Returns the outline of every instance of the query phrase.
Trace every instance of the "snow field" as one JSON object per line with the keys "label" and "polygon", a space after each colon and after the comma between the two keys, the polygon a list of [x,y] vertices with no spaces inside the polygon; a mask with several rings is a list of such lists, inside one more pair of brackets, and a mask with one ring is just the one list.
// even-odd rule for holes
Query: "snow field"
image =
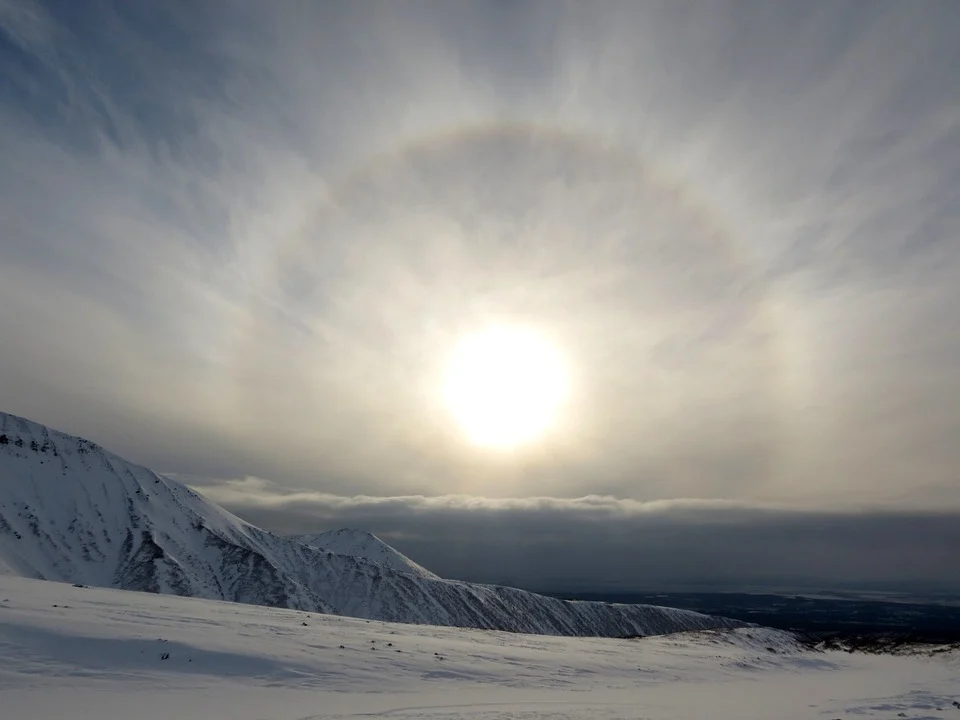
{"label": "snow field", "polygon": [[61,718],[98,720],[179,718],[296,720],[362,717],[425,718],[784,718],[956,718],[960,718],[960,658],[883,657],[809,652],[781,632],[756,628],[688,633],[636,640],[566,638],[387,623],[213,601],[94,588],[0,576],[0,718],[7,720]]}

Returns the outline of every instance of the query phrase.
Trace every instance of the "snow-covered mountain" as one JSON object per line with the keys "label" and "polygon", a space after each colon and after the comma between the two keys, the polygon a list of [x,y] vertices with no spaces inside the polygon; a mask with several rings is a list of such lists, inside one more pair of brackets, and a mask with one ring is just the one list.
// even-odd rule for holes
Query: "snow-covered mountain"
{"label": "snow-covered mountain", "polygon": [[554,635],[613,637],[744,626],[742,622],[668,608],[564,601],[515,589],[445,580],[405,570],[399,571],[364,557],[339,554],[259,529],[210,502],[182,484],[124,460],[97,445],[16,416],[0,413],[0,573],[101,586],[224,600],[398,622],[480,628]]}
{"label": "snow-covered mountain", "polygon": [[293,536],[296,541],[308,546],[330,551],[338,554],[364,558],[391,570],[413,574],[420,577],[431,579],[440,579],[436,575],[404,555],[371,533],[359,529],[346,528],[316,534]]}

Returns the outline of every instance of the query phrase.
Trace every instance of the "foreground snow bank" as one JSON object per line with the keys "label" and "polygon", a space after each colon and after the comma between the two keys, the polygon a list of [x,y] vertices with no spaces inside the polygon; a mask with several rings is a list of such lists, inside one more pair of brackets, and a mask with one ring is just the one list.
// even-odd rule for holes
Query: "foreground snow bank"
{"label": "foreground snow bank", "polygon": [[637,640],[577,639],[394,624],[211,601],[89,588],[0,576],[0,716],[5,720],[68,717],[72,720],[125,718],[290,719],[377,716],[408,718],[814,718],[827,717],[896,718],[901,711],[909,717],[960,718],[960,710],[952,706],[960,663],[955,659],[890,658],[804,651],[788,634],[762,629],[699,632]]}

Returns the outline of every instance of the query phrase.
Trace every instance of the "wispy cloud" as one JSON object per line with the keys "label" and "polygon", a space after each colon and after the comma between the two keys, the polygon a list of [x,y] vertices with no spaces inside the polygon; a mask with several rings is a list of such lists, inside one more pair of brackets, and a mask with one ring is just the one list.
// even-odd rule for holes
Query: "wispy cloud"
{"label": "wispy cloud", "polygon": [[55,27],[41,3],[34,0],[1,0],[0,5],[0,31],[23,50],[32,54],[46,54],[51,48],[55,33]]}
{"label": "wispy cloud", "polygon": [[[957,10],[947,3],[779,3],[760,10],[735,3],[585,6],[552,2],[270,5],[101,3],[87,14],[37,2],[1,0],[0,61],[12,69],[0,87],[0,338],[0,407],[91,437],[141,462],[206,478],[252,475],[341,495],[608,495],[646,500],[693,497],[824,506],[879,502],[932,507],[959,505],[960,335],[952,331],[960,274],[955,238],[960,227]],[[466,446],[438,399],[442,359],[462,332],[497,317],[534,323],[565,349],[576,375],[570,411],[545,443],[511,456],[486,455]]]}

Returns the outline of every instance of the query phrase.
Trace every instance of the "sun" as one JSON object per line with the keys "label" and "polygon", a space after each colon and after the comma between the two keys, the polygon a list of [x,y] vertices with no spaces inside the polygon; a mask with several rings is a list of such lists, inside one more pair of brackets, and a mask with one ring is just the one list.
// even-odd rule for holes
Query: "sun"
{"label": "sun", "polygon": [[497,326],[464,337],[449,359],[444,389],[447,406],[471,442],[481,446],[503,448],[512,448],[540,438],[553,426],[568,394],[568,373],[561,352],[545,338],[530,329],[519,327]]}

